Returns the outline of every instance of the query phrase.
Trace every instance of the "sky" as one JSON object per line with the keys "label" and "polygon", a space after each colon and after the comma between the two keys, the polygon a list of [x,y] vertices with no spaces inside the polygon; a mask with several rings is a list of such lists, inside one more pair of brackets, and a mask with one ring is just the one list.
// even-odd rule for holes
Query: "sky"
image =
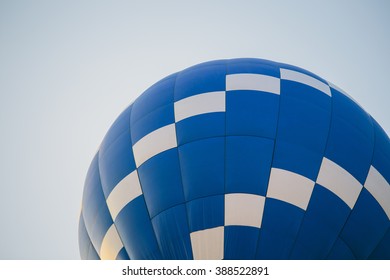
{"label": "sky", "polygon": [[109,127],[120,113],[148,87],[168,75],[199,63],[216,59],[250,57],[267,59],[295,65],[313,72],[343,89],[380,123],[386,132],[390,133],[390,92],[388,87],[390,58],[390,1],[383,0],[351,1],[251,1],[202,1],[84,1],[46,1],[0,0],[0,200],[0,259],[79,259],[78,242],[78,225],[84,180],[90,163]]}

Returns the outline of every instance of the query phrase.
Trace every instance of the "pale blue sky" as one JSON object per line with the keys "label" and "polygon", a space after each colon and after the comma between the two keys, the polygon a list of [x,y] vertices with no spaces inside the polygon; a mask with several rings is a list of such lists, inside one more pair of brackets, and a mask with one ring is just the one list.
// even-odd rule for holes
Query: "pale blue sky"
{"label": "pale blue sky", "polygon": [[201,62],[223,58],[256,57],[297,65],[313,72],[342,88],[351,95],[389,132],[390,128],[389,96],[390,34],[390,1],[132,1],[42,1],[0,0],[0,176],[1,180],[0,213],[0,259],[79,259],[77,238],[78,222],[84,179],[90,162],[109,126],[126,106],[148,87],[165,76]]}

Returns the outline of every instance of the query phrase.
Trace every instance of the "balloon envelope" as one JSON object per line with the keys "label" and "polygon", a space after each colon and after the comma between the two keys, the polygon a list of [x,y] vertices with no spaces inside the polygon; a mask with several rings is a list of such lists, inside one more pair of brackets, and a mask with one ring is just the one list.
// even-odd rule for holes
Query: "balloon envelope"
{"label": "balloon envelope", "polygon": [[294,66],[258,59],[233,59],[208,62],[194,66],[169,76],[150,87],[123,112],[111,126],[90,166],[85,183],[79,230],[80,255],[84,259],[390,259],[390,142],[387,135],[374,119],[343,91],[315,74]]}

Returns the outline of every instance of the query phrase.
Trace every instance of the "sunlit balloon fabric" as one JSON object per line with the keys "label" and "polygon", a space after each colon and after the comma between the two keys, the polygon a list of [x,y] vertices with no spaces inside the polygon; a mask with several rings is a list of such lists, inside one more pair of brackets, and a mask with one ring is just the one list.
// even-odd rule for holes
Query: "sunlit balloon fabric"
{"label": "sunlit balloon fabric", "polygon": [[294,66],[258,59],[233,59],[208,62],[191,67],[161,80],[148,89],[125,110],[111,126],[90,166],[85,183],[79,229],[80,254],[82,259],[390,259],[390,139],[376,121],[342,90],[312,73]]}

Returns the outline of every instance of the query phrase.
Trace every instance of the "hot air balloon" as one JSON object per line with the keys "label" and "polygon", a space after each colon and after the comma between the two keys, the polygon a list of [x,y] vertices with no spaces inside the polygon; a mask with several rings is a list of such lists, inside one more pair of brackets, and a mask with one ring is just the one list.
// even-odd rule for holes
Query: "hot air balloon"
{"label": "hot air balloon", "polygon": [[342,90],[317,75],[295,66],[259,59],[231,59],[202,63],[166,77],[149,88],[121,113],[108,131],[91,163],[85,182],[79,226],[79,245],[81,259],[390,259],[390,141],[385,131],[362,107]]}

